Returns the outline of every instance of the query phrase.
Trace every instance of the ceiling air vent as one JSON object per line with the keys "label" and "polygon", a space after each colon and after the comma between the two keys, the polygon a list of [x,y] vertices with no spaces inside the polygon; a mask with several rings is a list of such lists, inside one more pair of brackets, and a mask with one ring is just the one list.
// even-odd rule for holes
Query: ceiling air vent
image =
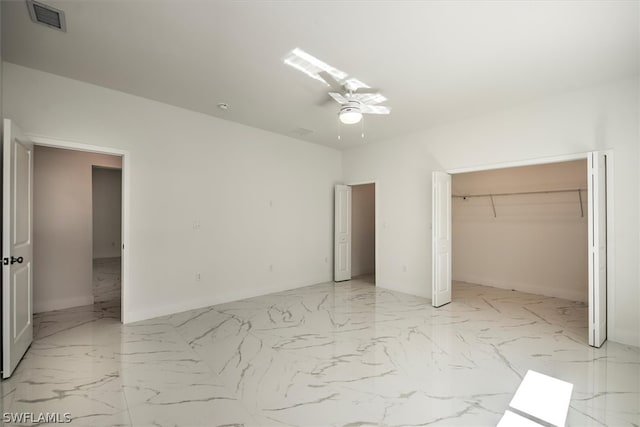
{"label": "ceiling air vent", "polygon": [[64,13],[63,11],[33,0],[27,0],[30,17],[34,22],[43,24],[51,28],[54,28],[66,32],[66,26]]}

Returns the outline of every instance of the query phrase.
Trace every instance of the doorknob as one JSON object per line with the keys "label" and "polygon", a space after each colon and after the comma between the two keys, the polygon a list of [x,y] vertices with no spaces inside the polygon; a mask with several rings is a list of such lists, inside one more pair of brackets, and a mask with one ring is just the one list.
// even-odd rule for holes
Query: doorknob
{"label": "doorknob", "polygon": [[8,265],[10,264],[12,265],[17,262],[19,264],[21,264],[24,260],[22,256],[21,256],[17,258],[13,256],[12,255],[11,259],[5,257],[4,259],[3,257],[3,263],[4,265]]}

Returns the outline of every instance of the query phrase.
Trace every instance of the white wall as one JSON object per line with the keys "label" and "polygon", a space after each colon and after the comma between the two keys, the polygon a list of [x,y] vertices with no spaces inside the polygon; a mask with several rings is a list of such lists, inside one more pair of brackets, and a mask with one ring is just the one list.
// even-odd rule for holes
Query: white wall
{"label": "white wall", "polygon": [[34,312],[48,311],[89,304],[93,304],[92,279],[92,166],[121,167],[121,157],[111,156],[36,146],[34,152],[34,261],[33,296]]}
{"label": "white wall", "polygon": [[352,185],[352,277],[356,277],[362,275],[375,273],[375,184]]}
{"label": "white wall", "polygon": [[[100,87],[4,62],[5,114],[16,121],[26,132],[78,142],[127,150],[130,169],[130,238],[126,244],[129,251],[129,282],[123,283],[125,322],[133,321],[227,301],[332,280],[333,186],[341,180],[341,155],[339,151]],[[201,281],[195,281],[196,272],[201,274]]]}
{"label": "white wall", "polygon": [[97,167],[93,168],[92,179],[92,204],[93,226],[93,259],[99,258],[119,257],[121,253],[121,233],[122,187],[121,170]]}
{"label": "white wall", "polygon": [[2,6],[2,2],[0,2],[0,133],[3,129],[3,110],[2,106],[3,102],[3,94],[2,85],[3,73],[2,50],[1,48],[2,44]]}
{"label": "white wall", "polygon": [[[585,302],[588,300],[588,273],[587,192],[582,190],[587,188],[587,164],[586,160],[457,174],[452,175],[452,191],[454,195],[493,194],[511,194],[494,197],[493,208],[489,197],[452,198],[452,274],[454,280],[480,284]],[[580,189],[580,195],[575,191],[564,193],[526,194],[512,194],[522,192],[565,190]]]}
{"label": "white wall", "polygon": [[429,297],[431,282],[431,170],[442,170],[556,156],[593,150],[613,149],[615,168],[613,187],[614,199],[615,282],[609,286],[609,339],[640,346],[640,302],[638,261],[639,256],[639,177],[638,78],[562,94],[518,107],[444,125],[419,133],[346,151],[342,160],[345,182],[377,180],[379,219],[380,228],[377,232],[379,273],[377,279],[378,286]]}

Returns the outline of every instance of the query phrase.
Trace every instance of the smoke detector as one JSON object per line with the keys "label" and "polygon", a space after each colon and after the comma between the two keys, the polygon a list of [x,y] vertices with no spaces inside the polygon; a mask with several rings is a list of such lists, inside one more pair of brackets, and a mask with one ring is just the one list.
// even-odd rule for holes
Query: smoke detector
{"label": "smoke detector", "polygon": [[30,16],[33,22],[39,23],[61,31],[66,32],[66,25],[65,16],[63,11],[34,0],[27,0],[27,4]]}

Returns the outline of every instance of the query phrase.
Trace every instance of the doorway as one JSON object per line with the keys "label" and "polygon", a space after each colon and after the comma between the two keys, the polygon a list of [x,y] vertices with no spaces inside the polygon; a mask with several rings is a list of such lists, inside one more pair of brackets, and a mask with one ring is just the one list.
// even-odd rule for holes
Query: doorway
{"label": "doorway", "polygon": [[[432,303],[436,308],[452,301],[452,286],[455,278],[500,287],[506,287],[527,292],[575,300],[587,300],[588,314],[582,322],[590,345],[598,347],[607,339],[607,291],[611,292],[612,262],[612,240],[607,230],[611,225],[611,200],[612,154],[594,152],[560,158],[537,160],[443,172],[433,172],[433,190]],[[549,183],[551,174],[544,174],[535,188],[531,180],[516,192],[512,188],[513,182],[493,182],[494,188],[478,188],[476,184],[467,182],[462,188],[452,189],[452,179],[473,176],[505,177],[508,169],[544,172],[566,170],[559,167],[559,163],[565,163],[582,172],[570,179],[560,174],[554,185]],[[559,247],[547,246],[546,252],[558,252],[556,256],[567,261],[567,266],[550,266],[552,259],[546,253],[537,257],[548,261],[536,263],[536,254],[531,253],[519,260],[513,250],[503,247],[510,245],[509,240],[518,239],[518,233],[527,233],[530,239],[537,240],[538,249],[556,238],[553,232],[573,236],[578,240],[571,242],[556,241],[555,246],[566,245],[564,254]],[[488,252],[501,253],[492,261],[507,264],[505,270],[511,270],[511,279],[516,275],[523,281],[516,286],[502,284],[490,267],[481,261]],[[479,228],[466,230],[476,235],[453,238],[452,228],[457,222],[460,229],[460,206],[468,216],[487,215]],[[546,224],[531,224],[515,233],[514,215],[545,216]],[[535,269],[555,270],[556,274],[574,271],[563,278],[574,283],[570,286],[559,286],[558,279],[549,277],[549,271],[541,272]],[[474,260],[469,257],[469,246],[480,248],[485,253],[476,253]],[[536,290],[530,286],[535,280],[545,282],[546,289]],[[452,220],[452,206],[458,204],[457,220]],[[455,239],[464,245],[453,250],[451,245]],[[544,225],[551,226],[554,221],[556,230],[545,229]],[[477,242],[481,235],[490,242]],[[531,207],[532,199],[536,199],[537,207]],[[459,263],[453,269],[457,252]],[[503,222],[501,229],[497,224]]]}
{"label": "doorway", "polygon": [[[34,237],[34,265],[38,266],[34,271],[33,286],[34,328],[38,329],[38,314],[84,306],[92,306],[110,317],[121,319],[120,292],[120,268],[122,203],[121,156],[85,152],[34,144],[33,215]],[[108,281],[101,270],[97,275],[94,259],[97,255],[100,259],[109,257],[109,263],[100,267],[116,268]],[[100,285],[110,286],[96,286],[96,279],[102,279]],[[96,289],[100,290],[100,295],[96,295]],[[112,305],[104,304],[108,299]],[[115,290],[119,295],[112,295]]]}
{"label": "doorway", "polygon": [[[106,154],[118,157],[122,170],[121,249],[122,263],[121,290],[122,311],[118,316],[119,321],[126,322],[127,315],[126,304],[128,269],[129,201],[129,155],[127,151],[105,147],[101,147],[24,134],[16,124],[7,118],[3,123],[3,256],[2,318],[2,378],[10,377],[32,342],[34,335],[34,295],[33,290],[34,272],[40,270],[41,266],[36,266],[33,258],[35,234],[33,229],[34,209],[34,154],[35,146],[65,149],[77,154]],[[65,233],[74,218],[62,216],[50,230],[54,239]],[[65,210],[65,202],[76,202],[77,192],[71,192],[67,200],[55,200],[57,209]],[[89,298],[85,295],[67,294],[75,305],[86,303]],[[61,296],[54,293],[54,298],[47,300],[49,310],[62,302],[55,297]],[[89,286],[91,286],[91,241],[87,248],[89,256]],[[89,176],[84,182],[91,187],[91,168],[87,168]],[[91,220],[85,230],[91,236]],[[91,205],[91,201],[84,198],[84,205]],[[42,212],[46,215],[60,212]],[[65,304],[71,303],[68,298]],[[63,249],[62,256],[66,254]]]}
{"label": "doorway", "polygon": [[352,278],[364,281],[368,283],[375,284],[375,262],[376,258],[375,245],[376,238],[375,231],[375,183],[352,185],[352,226],[353,230],[351,251],[352,267]]}
{"label": "doorway", "polygon": [[92,170],[92,214],[93,230],[92,234],[93,272],[93,280],[92,285],[94,306],[104,312],[116,315],[121,311],[121,241],[122,229],[121,225],[122,199],[122,176],[121,169],[98,166],[93,165]]}
{"label": "doorway", "polygon": [[376,195],[376,183],[372,181],[336,186],[335,192],[335,242],[334,281],[357,280],[370,284],[375,285],[377,276],[376,217],[377,200]]}

